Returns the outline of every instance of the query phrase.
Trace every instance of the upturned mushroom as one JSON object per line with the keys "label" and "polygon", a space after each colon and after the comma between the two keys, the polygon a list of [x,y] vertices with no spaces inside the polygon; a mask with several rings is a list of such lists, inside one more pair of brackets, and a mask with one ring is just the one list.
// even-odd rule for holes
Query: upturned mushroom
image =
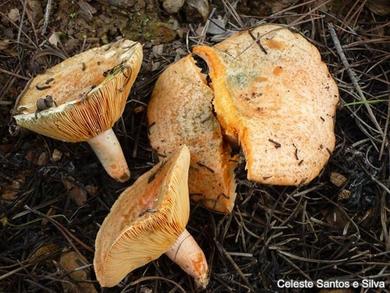
{"label": "upturned mushroom", "polygon": [[328,160],[335,146],[334,124],[336,107],[339,98],[337,85],[329,73],[327,66],[321,59],[318,49],[301,35],[279,25],[262,25],[250,30],[237,33],[213,47],[205,46],[198,46],[192,51],[205,60],[209,66],[211,83],[214,93],[214,107],[218,120],[229,139],[237,142],[242,147],[246,160],[246,167],[248,171],[248,179],[265,184],[284,185],[295,185],[306,184],[318,175]]}
{"label": "upturned mushroom", "polygon": [[195,201],[200,201],[208,208],[225,213],[230,212],[234,206],[235,192],[234,168],[236,167],[236,158],[230,155],[231,149],[223,140],[221,128],[213,112],[212,104],[213,92],[207,84],[206,75],[202,74],[193,57],[189,55],[169,66],[160,76],[153,91],[148,107],[149,136],[151,144],[161,158],[168,156],[181,144],[187,144],[191,153],[191,165],[189,173],[189,190],[191,198]]}
{"label": "upturned mushroom", "polygon": [[125,181],[129,178],[130,174],[126,161],[119,143],[112,129],[113,125],[123,113],[128,95],[140,69],[142,61],[142,47],[139,43],[123,39],[116,42],[86,51],[67,59],[34,78],[19,100],[15,108],[16,112],[14,117],[18,125],[43,135],[66,142],[80,142],[85,141],[89,143],[109,175],[119,181]]}
{"label": "upturned mushroom", "polygon": [[186,272],[193,277],[199,286],[204,287],[208,284],[208,268],[204,253],[186,229],[189,215],[188,172],[190,161],[190,153],[187,147],[183,146],[173,154],[167,161],[163,161],[137,179],[135,183],[124,191],[115,202],[100,228],[95,243],[94,267],[97,279],[102,287],[112,287],[119,283],[128,273],[165,254]]}

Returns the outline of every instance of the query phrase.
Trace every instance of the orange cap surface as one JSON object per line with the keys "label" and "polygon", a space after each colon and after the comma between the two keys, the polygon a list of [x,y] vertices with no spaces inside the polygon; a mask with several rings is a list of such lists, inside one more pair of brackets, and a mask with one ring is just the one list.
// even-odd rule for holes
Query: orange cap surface
{"label": "orange cap surface", "polygon": [[300,35],[278,25],[261,25],[250,31],[237,33],[213,47],[205,46],[196,46],[193,51],[208,63],[214,92],[214,107],[220,124],[230,138],[236,140],[242,147],[246,160],[246,167],[248,171],[248,179],[265,184],[286,185],[299,185],[309,182],[318,175],[328,160],[335,146],[334,123],[336,107],[339,98],[337,85],[331,76],[316,47]]}

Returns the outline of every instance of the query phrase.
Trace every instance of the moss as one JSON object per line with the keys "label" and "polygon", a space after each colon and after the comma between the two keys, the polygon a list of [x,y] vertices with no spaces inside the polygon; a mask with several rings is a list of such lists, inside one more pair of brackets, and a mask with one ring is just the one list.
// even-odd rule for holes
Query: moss
{"label": "moss", "polygon": [[125,36],[130,39],[139,41],[143,42],[164,43],[173,41],[176,37],[176,32],[169,23],[161,22],[157,15],[153,14],[146,14],[136,13],[131,16],[126,27],[123,32]]}

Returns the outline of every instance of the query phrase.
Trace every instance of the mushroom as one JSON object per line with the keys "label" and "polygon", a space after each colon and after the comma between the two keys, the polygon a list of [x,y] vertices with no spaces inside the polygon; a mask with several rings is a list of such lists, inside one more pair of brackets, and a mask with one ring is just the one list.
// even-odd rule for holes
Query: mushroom
{"label": "mushroom", "polygon": [[102,287],[111,287],[116,285],[130,272],[159,257],[164,253],[190,275],[194,277],[197,284],[204,288],[208,282],[208,268],[204,253],[186,229],[189,215],[188,172],[190,161],[190,153],[187,147],[183,146],[173,154],[167,161],[163,161],[137,179],[135,183],[124,191],[115,202],[100,228],[95,243],[94,267],[97,279]]}
{"label": "mushroom", "polygon": [[251,30],[237,33],[213,47],[202,45],[194,48],[193,52],[205,60],[209,66],[211,82],[214,93],[214,108],[218,119],[227,136],[241,145],[245,156],[248,179],[266,184],[283,185],[298,185],[307,183],[317,176],[328,160],[335,146],[334,124],[336,107],[339,97],[337,85],[331,76],[316,47],[299,34],[295,33],[279,25],[261,25]]}
{"label": "mushroom", "polygon": [[17,124],[40,134],[56,139],[68,142],[78,142],[87,141],[94,151],[109,175],[119,181],[125,181],[129,178],[130,174],[126,161],[119,143],[112,129],[113,125],[123,113],[129,93],[139,71],[142,61],[142,47],[139,43],[123,39],[113,43],[91,49],[67,59],[34,78],[17,103],[15,119]]}
{"label": "mushroom", "polygon": [[236,165],[235,158],[230,155],[231,149],[223,140],[221,128],[212,110],[213,92],[207,84],[206,77],[197,66],[193,57],[189,55],[169,66],[160,76],[153,91],[148,107],[149,136],[151,144],[160,157],[164,158],[174,152],[178,145],[187,144],[191,152],[191,165],[189,173],[189,189],[191,198],[195,201],[201,201],[205,207],[221,212],[227,213],[232,210],[235,198],[235,190],[234,169]]}

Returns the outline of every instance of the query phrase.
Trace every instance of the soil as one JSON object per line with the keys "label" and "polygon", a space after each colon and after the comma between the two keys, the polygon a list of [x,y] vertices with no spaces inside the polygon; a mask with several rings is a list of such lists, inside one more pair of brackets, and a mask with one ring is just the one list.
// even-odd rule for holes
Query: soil
{"label": "soil", "polygon": [[[260,185],[247,181],[243,162],[237,170],[238,184],[236,205],[231,215],[220,215],[193,204],[188,228],[204,250],[210,267],[211,277],[207,292],[278,292],[288,289],[277,289],[277,279],[307,280],[328,279],[359,281],[365,278],[390,282],[390,147],[389,142],[390,92],[389,13],[385,1],[272,1],[210,1],[210,17],[205,21],[194,5],[208,1],[188,1],[177,14],[168,14],[157,0],[115,0],[53,1],[45,26],[46,1],[32,0],[3,0],[0,4],[0,292],[95,292],[101,290],[92,268],[95,237],[101,223],[119,194],[142,174],[157,163],[157,157],[151,148],[147,136],[146,108],[155,80],[166,66],[185,55],[193,45],[200,43],[215,43],[234,31],[241,30],[260,22],[282,23],[303,34],[318,47],[339,87],[341,97],[336,120],[337,146],[328,164],[319,177],[308,185],[296,187],[280,187]],[[17,127],[12,118],[15,101],[31,78],[60,61],[81,51],[113,41],[120,36],[144,43],[144,62],[123,115],[114,128],[124,150],[132,173],[131,181],[121,184],[108,177],[86,143],[71,144],[50,139]],[[117,287],[103,290],[109,292],[197,292],[192,280],[166,257],[162,257],[130,273]],[[331,22],[350,67],[345,68],[330,32]]]}

